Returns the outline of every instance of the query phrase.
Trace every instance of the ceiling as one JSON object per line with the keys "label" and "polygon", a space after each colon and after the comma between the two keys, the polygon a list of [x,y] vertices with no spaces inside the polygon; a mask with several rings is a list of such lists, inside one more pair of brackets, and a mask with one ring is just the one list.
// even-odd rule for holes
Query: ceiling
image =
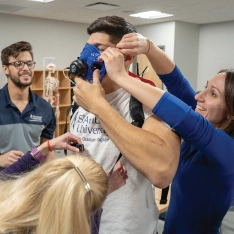
{"label": "ceiling", "polygon": [[[99,1],[91,0],[55,0],[52,2],[46,3],[34,2],[26,0],[0,0],[0,13],[41,18],[58,20],[74,22],[87,23],[89,24],[99,17],[110,15],[117,15],[123,17],[131,22],[134,26],[169,21],[180,21],[198,24],[217,23],[217,22],[230,21],[234,20],[234,0],[103,0]],[[174,16],[165,18],[149,20],[150,19],[142,19],[128,16],[131,14],[146,11],[152,11],[150,10],[160,11],[164,13],[173,14]],[[105,3],[96,5],[96,9],[88,8],[84,6],[95,3]],[[106,5],[106,3],[116,5],[115,7]]]}

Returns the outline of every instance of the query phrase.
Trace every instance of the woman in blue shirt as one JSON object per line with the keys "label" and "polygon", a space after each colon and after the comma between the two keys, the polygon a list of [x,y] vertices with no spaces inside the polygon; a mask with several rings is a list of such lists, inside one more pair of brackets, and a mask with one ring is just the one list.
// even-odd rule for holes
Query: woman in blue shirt
{"label": "woman in blue shirt", "polygon": [[[100,60],[104,60],[107,72],[111,79],[128,92],[138,99],[151,110],[156,115],[171,127],[183,140],[178,168],[171,187],[171,198],[165,221],[165,234],[218,234],[222,220],[231,205],[234,194],[234,78],[234,70],[222,70],[207,82],[205,89],[197,94],[172,60],[160,49],[148,39],[139,34],[132,33],[124,36],[116,48],[109,48],[102,53]],[[145,54],[162,81],[166,85],[168,92],[150,86],[128,76],[123,65],[124,58],[123,54],[129,55]],[[94,82],[98,83],[98,79],[94,78]],[[93,74],[98,77],[98,71]]]}

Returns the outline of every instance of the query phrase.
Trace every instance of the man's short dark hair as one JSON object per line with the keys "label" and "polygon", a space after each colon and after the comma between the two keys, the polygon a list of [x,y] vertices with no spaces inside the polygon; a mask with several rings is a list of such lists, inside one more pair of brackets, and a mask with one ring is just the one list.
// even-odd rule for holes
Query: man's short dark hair
{"label": "man's short dark hair", "polygon": [[111,43],[116,44],[119,42],[124,35],[129,33],[136,32],[136,30],[132,24],[123,18],[122,17],[114,16],[104,16],[106,17],[101,17],[94,21],[87,29],[88,34],[90,35],[97,32],[102,33],[109,35],[109,39]]}
{"label": "man's short dark hair", "polygon": [[19,41],[21,42],[17,42],[5,48],[1,51],[1,57],[2,65],[7,65],[9,62],[9,57],[17,58],[20,53],[23,52],[28,51],[31,55],[33,60],[33,56],[32,47],[30,43],[25,41]]}

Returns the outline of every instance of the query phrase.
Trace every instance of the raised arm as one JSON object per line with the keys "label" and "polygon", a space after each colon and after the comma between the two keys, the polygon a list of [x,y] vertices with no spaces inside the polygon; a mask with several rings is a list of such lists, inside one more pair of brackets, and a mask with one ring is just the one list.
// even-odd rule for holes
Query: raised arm
{"label": "raised arm", "polygon": [[180,149],[180,139],[166,124],[154,116],[149,117],[145,122],[142,129],[141,129],[130,124],[111,107],[104,97],[104,92],[99,81],[99,73],[97,69],[94,73],[93,84],[86,82],[81,79],[76,79],[77,86],[74,89],[74,99],[81,107],[97,116],[103,127],[109,136],[121,152],[133,166],[148,178],[156,187],[160,187],[162,188],[168,186],[171,182],[177,168]]}
{"label": "raised arm", "polygon": [[154,44],[153,42],[139,34],[135,33],[131,33],[124,36],[121,41],[117,45],[117,47],[121,53],[125,54],[136,55],[141,54],[145,54],[149,60],[153,68],[166,87],[168,91],[177,97],[190,106],[195,108],[196,104],[194,97],[196,93],[188,81],[183,75],[179,69],[172,60],[168,57],[166,53]]}
{"label": "raised arm", "polygon": [[172,72],[175,66],[175,63],[168,57],[164,51],[163,51],[158,47],[151,41],[145,37],[137,33],[132,33],[124,35],[122,39],[116,46],[120,51],[121,53],[125,54],[129,54],[135,56],[140,54],[144,54],[146,55],[157,74],[167,74]]}
{"label": "raised arm", "polygon": [[128,75],[128,74],[124,68],[124,54],[120,53],[118,49],[112,48],[107,48],[102,54],[100,57],[101,60],[104,60],[106,69],[108,75],[112,80],[131,94],[151,110],[152,110],[157,103],[163,95],[165,91],[142,82],[137,79],[135,79]]}
{"label": "raised arm", "polygon": [[101,57],[105,62],[106,69],[110,78],[134,96],[149,108],[156,115],[171,126],[184,140],[193,144],[198,149],[205,154],[209,161],[217,168],[223,167],[225,172],[228,173],[230,162],[232,159],[229,154],[223,154],[221,158],[219,155],[220,150],[215,149],[214,145],[219,148],[223,148],[223,152],[233,152],[229,148],[233,146],[232,142],[232,138],[222,131],[217,129],[206,119],[198,113],[194,112],[190,106],[169,93],[164,91],[141,82],[128,76],[124,69],[123,62],[124,64],[124,56],[117,49],[109,48],[104,51]]}

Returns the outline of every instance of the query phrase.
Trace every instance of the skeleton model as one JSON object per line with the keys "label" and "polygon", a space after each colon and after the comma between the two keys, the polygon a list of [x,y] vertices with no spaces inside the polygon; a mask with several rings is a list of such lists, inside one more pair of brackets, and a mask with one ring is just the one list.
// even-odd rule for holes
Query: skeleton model
{"label": "skeleton model", "polygon": [[45,79],[45,99],[50,103],[53,108],[55,103],[56,110],[55,108],[55,116],[58,117],[59,117],[60,112],[59,109],[60,99],[60,95],[58,91],[59,84],[59,80],[55,77],[52,76],[52,73],[55,73],[55,64],[51,63],[49,63],[46,67],[48,71],[48,75]]}

